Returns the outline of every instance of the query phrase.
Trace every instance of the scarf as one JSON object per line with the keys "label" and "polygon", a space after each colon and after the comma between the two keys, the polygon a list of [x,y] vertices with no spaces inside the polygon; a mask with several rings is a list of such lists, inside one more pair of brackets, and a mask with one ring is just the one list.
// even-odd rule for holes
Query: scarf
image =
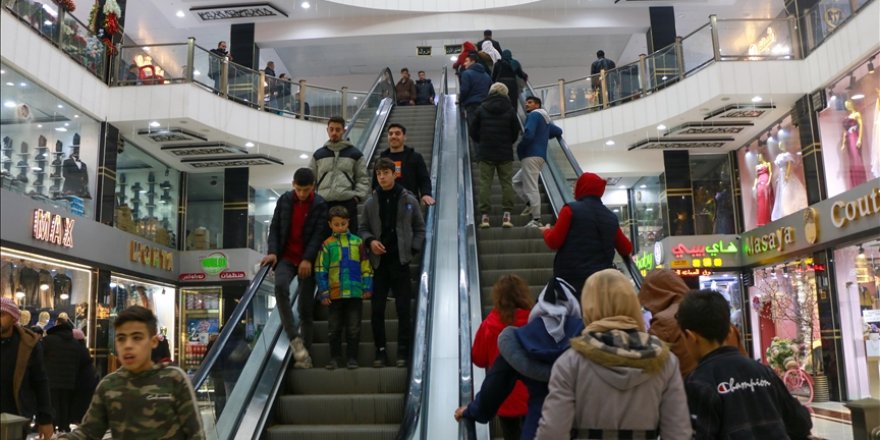
{"label": "scarf", "polygon": [[588,324],[583,331],[581,335],[586,335],[590,333],[603,332],[607,332],[615,330],[627,331],[634,330],[639,330],[639,325],[633,317],[625,316],[613,316],[594,321]]}
{"label": "scarf", "polygon": [[669,357],[669,349],[659,338],[637,330],[612,330],[605,332],[584,332],[583,336],[572,340],[572,349],[594,362],[607,367],[627,367],[640,369],[648,373],[655,373],[662,370]]}
{"label": "scarf", "polygon": [[521,70],[521,66],[519,62],[512,58],[512,52],[508,49],[502,50],[502,57],[505,61],[509,62],[514,72]]}
{"label": "scarf", "polygon": [[528,319],[530,323],[533,319],[541,318],[547,331],[557,343],[566,338],[565,325],[568,316],[579,316],[581,312],[580,303],[574,295],[574,288],[566,281],[557,277],[550,281],[541,292],[537,302],[531,311]]}
{"label": "scarf", "polygon": [[501,58],[501,54],[494,48],[491,41],[484,41],[481,48],[482,51],[487,54],[491,57],[493,63],[497,62]]}

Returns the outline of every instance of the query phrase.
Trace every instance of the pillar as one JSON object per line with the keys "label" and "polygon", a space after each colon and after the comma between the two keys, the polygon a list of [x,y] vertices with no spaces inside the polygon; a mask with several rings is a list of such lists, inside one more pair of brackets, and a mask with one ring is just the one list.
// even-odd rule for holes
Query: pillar
{"label": "pillar", "polygon": [[811,95],[805,95],[796,101],[791,117],[800,139],[802,159],[804,168],[805,186],[807,192],[808,204],[811,205],[827,198],[825,173],[821,141],[819,131],[817,111],[825,108],[825,92],[823,88]]}
{"label": "pillar", "polygon": [[104,121],[101,125],[101,147],[99,151],[97,174],[97,193],[95,220],[113,227],[116,201],[116,180],[117,158],[122,140],[118,128]]}
{"label": "pillar", "polygon": [[225,168],[224,173],[224,193],[223,226],[222,248],[248,248],[248,221],[249,189],[249,168]]}
{"label": "pillar", "polygon": [[255,23],[231,24],[230,33],[230,40],[228,46],[228,50],[232,57],[232,61],[240,65],[253,69],[257,69],[258,55],[255,43]]}
{"label": "pillar", "polygon": [[669,5],[664,7],[649,7],[649,13],[650,27],[647,35],[648,53],[652,53],[664,48],[674,43],[677,35],[675,23],[675,17],[674,8]]}

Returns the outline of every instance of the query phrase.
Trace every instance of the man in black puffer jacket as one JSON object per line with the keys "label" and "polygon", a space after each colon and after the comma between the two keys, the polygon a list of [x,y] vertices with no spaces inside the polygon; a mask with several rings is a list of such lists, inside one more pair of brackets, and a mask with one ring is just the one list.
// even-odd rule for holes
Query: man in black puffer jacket
{"label": "man in black puffer jacket", "polygon": [[73,327],[64,315],[58,318],[55,326],[49,329],[43,340],[45,367],[49,381],[51,401],[55,416],[55,425],[60,432],[70,432],[70,425],[73,421],[72,412],[77,381],[80,376],[80,371],[88,369],[91,361],[87,348],[73,338]]}
{"label": "man in black puffer jacket", "polygon": [[492,181],[497,170],[502,190],[502,199],[503,211],[502,226],[508,228],[513,226],[510,219],[510,213],[514,206],[515,195],[512,184],[513,168],[513,145],[520,132],[520,125],[515,111],[508,98],[508,88],[502,83],[493,83],[490,88],[487,98],[481,103],[469,125],[469,134],[477,144],[477,159],[480,172],[479,209],[482,216],[480,228],[489,228],[489,212],[491,208],[489,201]]}

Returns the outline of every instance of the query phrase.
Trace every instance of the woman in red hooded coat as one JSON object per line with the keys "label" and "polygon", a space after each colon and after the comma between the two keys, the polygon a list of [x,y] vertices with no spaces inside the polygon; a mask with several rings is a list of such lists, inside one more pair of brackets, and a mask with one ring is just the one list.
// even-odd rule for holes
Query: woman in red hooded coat
{"label": "woman in red hooded coat", "polygon": [[[503,275],[493,286],[492,293],[493,309],[482,323],[476,334],[471,353],[473,364],[489,371],[499,353],[497,342],[499,334],[508,326],[520,327],[526,324],[533,304],[528,286],[524,279],[516,275]],[[521,435],[522,420],[527,413],[528,392],[525,386],[521,381],[517,381],[512,393],[505,400],[497,412],[505,440],[518,440]]]}
{"label": "woman in red hooded coat", "polygon": [[467,57],[470,52],[478,52],[478,50],[474,44],[468,41],[465,41],[462,46],[462,50],[459,55],[457,61],[453,65],[456,75],[460,75],[461,70],[464,64],[464,61]]}

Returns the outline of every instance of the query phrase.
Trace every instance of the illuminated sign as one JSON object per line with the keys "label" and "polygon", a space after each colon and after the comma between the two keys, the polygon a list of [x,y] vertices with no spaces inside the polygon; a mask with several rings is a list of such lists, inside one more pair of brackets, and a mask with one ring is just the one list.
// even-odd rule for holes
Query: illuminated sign
{"label": "illuminated sign", "polygon": [[775,34],[772,28],[767,28],[764,36],[757,42],[749,46],[748,51],[748,55],[759,55],[767,53],[771,48],[776,41]]}
{"label": "illuminated sign", "polygon": [[704,269],[698,269],[672,269],[676,274],[683,277],[688,276],[707,276],[712,275],[712,271]]}
{"label": "illuminated sign", "polygon": [[641,270],[650,270],[655,267],[653,255],[645,251],[643,254],[636,256],[635,261],[636,267]]}
{"label": "illuminated sign", "polygon": [[219,278],[222,279],[242,279],[246,278],[246,273],[242,271],[224,271],[219,274]]}
{"label": "illuminated sign", "polygon": [[862,196],[855,200],[845,201],[840,200],[833,203],[830,208],[832,224],[838,228],[842,228],[862,218],[866,218],[880,214],[880,188],[876,187],[871,189],[870,193]]}
{"label": "illuminated sign", "polygon": [[698,245],[690,248],[681,243],[678,244],[671,249],[672,254],[677,258],[681,258],[685,256],[698,257],[703,257],[707,256],[714,257],[720,254],[732,254],[736,255],[738,252],[738,248],[734,242],[730,241],[725,244],[723,239],[718,241],[707,246],[702,245]]}
{"label": "illuminated sign", "polygon": [[229,266],[229,261],[226,255],[220,252],[215,252],[203,258],[200,261],[201,266],[205,273],[212,275],[217,275],[226,270]]}
{"label": "illuminated sign", "polygon": [[771,251],[779,252],[783,252],[786,246],[794,244],[795,240],[795,231],[794,227],[788,226],[777,228],[776,231],[759,236],[749,237],[744,238],[744,248],[745,254],[750,256]]}
{"label": "illuminated sign", "polygon": [[135,241],[130,241],[129,254],[130,261],[142,264],[151,267],[167,271],[173,271],[173,253],[157,247],[151,246]]}
{"label": "illuminated sign", "polygon": [[179,275],[178,280],[181,281],[196,281],[203,280],[207,277],[205,273],[184,273]]}
{"label": "illuminated sign", "polygon": [[66,218],[41,209],[36,209],[33,213],[33,231],[32,235],[34,239],[56,245],[71,248],[74,246],[73,235],[73,231],[75,224],[75,220],[71,218]]}

